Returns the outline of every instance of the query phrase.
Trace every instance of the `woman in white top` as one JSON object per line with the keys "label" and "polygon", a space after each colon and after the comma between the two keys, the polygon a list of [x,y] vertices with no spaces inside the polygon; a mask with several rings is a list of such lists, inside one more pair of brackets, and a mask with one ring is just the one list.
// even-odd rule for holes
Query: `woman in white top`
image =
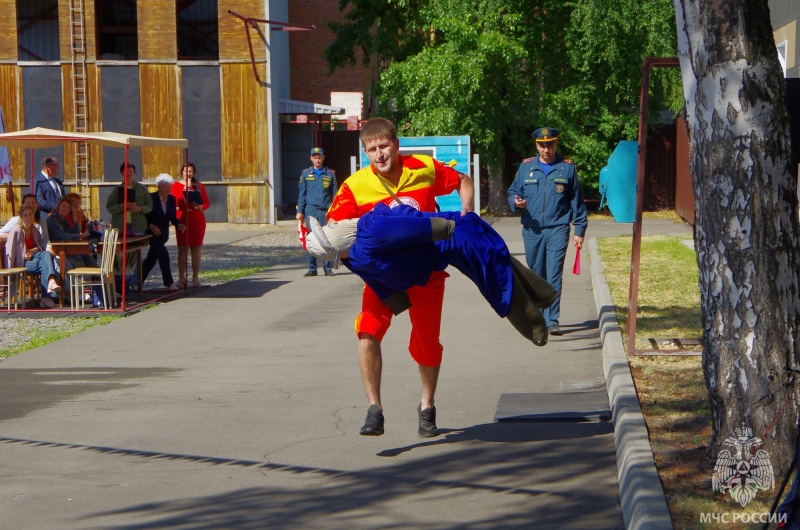
{"label": "woman in white top", "polygon": [[23,205],[20,209],[19,224],[13,228],[5,244],[8,267],[26,267],[28,272],[40,274],[42,289],[41,306],[48,309],[57,307],[52,298],[62,289],[57,280],[58,276],[55,269],[53,254],[46,250],[41,238],[41,233],[35,228],[34,211],[31,206]]}
{"label": "woman in white top", "polygon": [[[51,251],[48,231],[46,221],[46,216],[41,218],[41,213],[35,195],[31,194],[25,194],[22,199],[22,205],[31,207],[34,211],[34,227],[38,230],[41,237],[41,241],[44,249]],[[20,218],[18,215],[11,218],[0,230],[0,242],[6,241],[13,228],[19,226],[20,222]]]}

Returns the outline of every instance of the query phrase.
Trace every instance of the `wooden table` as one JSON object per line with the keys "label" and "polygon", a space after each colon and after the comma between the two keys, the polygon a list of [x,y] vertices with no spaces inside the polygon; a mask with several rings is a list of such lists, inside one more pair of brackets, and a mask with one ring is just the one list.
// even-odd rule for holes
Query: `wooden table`
{"label": "wooden table", "polygon": [[[54,254],[60,258],[60,270],[62,285],[65,285],[66,267],[66,256],[75,255],[92,255],[87,238],[82,238],[77,240],[65,241],[58,242],[50,241]],[[142,267],[141,250],[145,248],[149,248],[150,235],[143,235],[139,236],[129,235],[126,237],[127,243],[127,252],[136,252],[137,268],[138,294],[141,295],[143,282],[142,275]],[[121,252],[123,242],[121,234],[117,240],[116,252]],[[97,243],[97,254],[102,254],[104,247],[104,243],[102,240]]]}

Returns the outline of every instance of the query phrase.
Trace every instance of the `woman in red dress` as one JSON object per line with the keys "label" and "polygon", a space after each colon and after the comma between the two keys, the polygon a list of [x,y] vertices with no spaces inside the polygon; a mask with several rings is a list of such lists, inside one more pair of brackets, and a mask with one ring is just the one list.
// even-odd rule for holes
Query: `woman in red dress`
{"label": "woman in red dress", "polygon": [[180,223],[186,226],[185,232],[176,232],[176,237],[178,249],[178,260],[179,280],[176,285],[183,289],[187,288],[188,251],[191,251],[192,281],[193,287],[202,287],[198,276],[201,263],[201,252],[206,226],[204,211],[209,208],[210,204],[205,187],[194,177],[196,169],[193,163],[183,164],[181,171],[183,179],[174,181],[170,192],[176,198],[177,208],[177,216]]}

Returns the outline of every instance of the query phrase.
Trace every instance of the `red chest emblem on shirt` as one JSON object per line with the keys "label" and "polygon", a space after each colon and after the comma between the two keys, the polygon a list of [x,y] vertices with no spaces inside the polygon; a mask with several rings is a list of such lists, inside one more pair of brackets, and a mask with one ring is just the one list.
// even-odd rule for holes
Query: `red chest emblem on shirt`
{"label": "red chest emblem on shirt", "polygon": [[556,184],[555,190],[556,188],[557,193],[563,193],[564,191],[564,185],[562,184]]}

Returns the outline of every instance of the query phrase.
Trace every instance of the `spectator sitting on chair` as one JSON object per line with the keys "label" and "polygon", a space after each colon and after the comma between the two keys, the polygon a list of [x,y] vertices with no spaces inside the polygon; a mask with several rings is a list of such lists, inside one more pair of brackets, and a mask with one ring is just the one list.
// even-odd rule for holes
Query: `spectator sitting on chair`
{"label": "spectator sitting on chair", "polygon": [[45,249],[46,245],[42,240],[41,233],[35,227],[35,216],[34,209],[28,205],[23,205],[20,209],[18,225],[12,229],[5,244],[8,267],[25,267],[29,273],[39,274],[41,279],[42,293],[40,304],[43,308],[51,309],[57,307],[52,297],[57,295],[62,289],[57,280],[58,276],[56,272],[53,254]]}
{"label": "spectator sitting on chair", "polygon": [[81,204],[81,198],[79,194],[73,192],[66,195],[66,198],[70,200],[71,208],[72,206],[71,213],[68,219],[73,225],[77,223],[80,231],[83,232],[89,228],[89,223]]}
{"label": "spectator sitting on chair", "polygon": [[[43,248],[47,250],[52,250],[49,248],[49,238],[46,221],[46,217],[42,218],[38,203],[34,194],[25,194],[22,199],[22,205],[27,205],[34,209],[34,218],[35,222],[34,226],[39,231]],[[0,230],[0,242],[4,242],[8,239],[9,235],[13,228],[19,225],[20,221],[20,217],[18,215],[11,218]]]}
{"label": "spectator sitting on chair", "polygon": [[[72,209],[71,202],[68,198],[63,198],[58,203],[55,210],[47,217],[47,228],[51,242],[74,241],[89,237],[89,228],[80,233],[78,224],[72,225],[69,218]],[[86,254],[66,256],[66,264],[60,264],[65,267],[65,272],[77,267],[98,267],[97,261],[91,256]]]}

